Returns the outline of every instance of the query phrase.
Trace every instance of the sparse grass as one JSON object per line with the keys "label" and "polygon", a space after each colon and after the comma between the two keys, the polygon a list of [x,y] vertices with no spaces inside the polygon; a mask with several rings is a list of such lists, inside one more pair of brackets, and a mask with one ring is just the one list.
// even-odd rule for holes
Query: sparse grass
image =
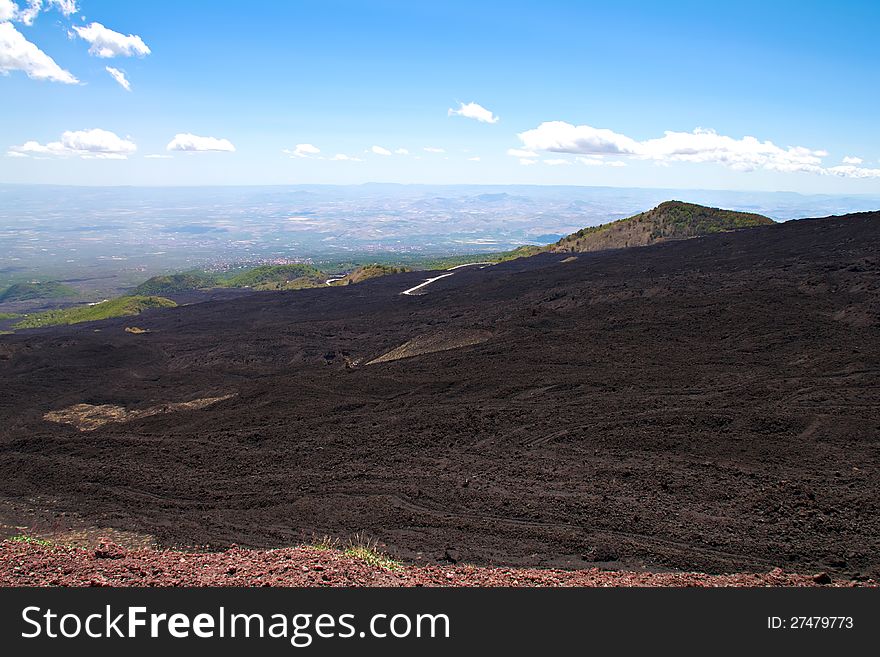
{"label": "sparse grass", "polygon": [[139,327],[134,326],[132,327],[126,327],[125,332],[136,334],[145,334],[151,331],[147,329],[143,329]]}
{"label": "sparse grass", "polygon": [[25,534],[20,534],[7,539],[10,542],[24,543],[34,545],[46,546],[50,546],[53,544],[50,541],[33,537]]}
{"label": "sparse grass", "polygon": [[348,544],[342,553],[346,556],[359,559],[371,566],[393,571],[401,569],[404,564],[384,554],[379,550],[378,541],[370,538],[362,532],[358,532],[349,540]]}
{"label": "sparse grass", "polygon": [[5,320],[14,319],[20,317],[20,314],[14,313],[4,313],[0,312],[0,320]]}
{"label": "sparse grass", "polygon": [[339,539],[328,535],[324,535],[309,545],[312,549],[324,551],[339,549],[340,543]]}

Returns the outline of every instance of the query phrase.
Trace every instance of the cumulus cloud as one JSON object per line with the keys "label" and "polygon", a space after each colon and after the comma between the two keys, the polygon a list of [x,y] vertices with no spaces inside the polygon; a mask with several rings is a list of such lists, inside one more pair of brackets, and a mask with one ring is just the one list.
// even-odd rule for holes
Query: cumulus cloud
{"label": "cumulus cloud", "polygon": [[342,161],[361,162],[363,159],[345,154],[340,153],[335,155],[330,159],[334,161]]}
{"label": "cumulus cloud", "polygon": [[446,152],[445,149],[436,147],[425,147],[423,148],[424,152],[441,154]]}
{"label": "cumulus cloud", "polygon": [[390,150],[380,146],[375,145],[370,149],[372,153],[379,155],[385,156],[389,156],[392,154]]}
{"label": "cumulus cloud", "polygon": [[7,75],[12,71],[22,71],[30,78],[40,80],[46,80],[70,84],[78,84],[77,78],[68,71],[62,68],[48,55],[27,39],[9,22],[0,22],[0,74]]}
{"label": "cumulus cloud", "polygon": [[842,165],[825,169],[824,172],[828,174],[843,177],[860,179],[873,178],[880,178],[880,168],[868,168],[849,165]]}
{"label": "cumulus cloud", "polygon": [[100,23],[94,22],[85,27],[75,26],[72,29],[79,37],[90,43],[89,54],[102,58],[142,56],[150,55],[151,51],[139,35],[125,35],[107,28]]}
{"label": "cumulus cloud", "polygon": [[495,116],[491,111],[476,103],[472,102],[468,103],[459,103],[459,109],[448,108],[448,116],[459,116],[476,120],[485,123],[494,124],[499,121],[499,117]]}
{"label": "cumulus cloud", "polygon": [[399,148],[394,151],[395,155],[396,154],[405,156],[410,154],[409,150],[405,148]]}
{"label": "cumulus cloud", "polygon": [[[770,141],[761,141],[751,136],[735,138],[719,134],[712,130],[698,128],[691,132],[666,131],[662,137],[640,141],[614,131],[585,125],[576,126],[562,121],[541,123],[537,128],[518,134],[524,148],[533,152],[565,153],[596,157],[615,155],[664,163],[675,162],[714,163],[723,165],[737,171],[753,171],[759,169],[782,172],[803,172],[861,178],[874,177],[873,170],[852,166],[825,168],[822,162],[829,152],[800,146],[780,147]],[[616,160],[608,166],[625,166],[624,160]]]}
{"label": "cumulus cloud", "polygon": [[125,159],[137,150],[136,144],[129,139],[122,138],[112,132],[96,128],[82,131],[67,131],[63,133],[60,140],[43,144],[36,141],[29,141],[19,146],[13,146],[9,151],[23,156],[50,156],[65,157],[76,156],[86,159]]}
{"label": "cumulus cloud", "polygon": [[638,152],[638,143],[630,138],[607,129],[598,129],[587,125],[575,126],[562,121],[544,122],[534,129],[523,132],[518,135],[525,148],[530,151],[545,151],[558,153],[591,154],[634,154]]}
{"label": "cumulus cloud", "polygon": [[124,72],[120,70],[106,65],[105,69],[111,76],[121,87],[127,91],[131,91],[131,87],[130,83],[127,79]]}
{"label": "cumulus cloud", "polygon": [[846,156],[842,158],[843,164],[848,165],[859,165],[863,163],[863,159],[855,156]]}
{"label": "cumulus cloud", "polygon": [[482,159],[478,156],[468,157],[468,161],[476,162],[480,162],[481,160]]}
{"label": "cumulus cloud", "polygon": [[284,149],[282,152],[292,157],[305,158],[316,156],[320,154],[320,149],[313,145],[308,143],[301,144],[297,144],[294,149]]}
{"label": "cumulus cloud", "polygon": [[552,159],[544,159],[543,162],[544,164],[552,166],[566,166],[572,164],[569,160],[558,158],[554,158]]}
{"label": "cumulus cloud", "polygon": [[18,6],[10,0],[0,0],[0,21],[10,21],[18,15]]}
{"label": "cumulus cloud", "polygon": [[213,137],[205,137],[194,135],[190,133],[178,133],[165,148],[169,151],[194,152],[235,152],[236,149],[232,143],[226,139],[222,139]]}

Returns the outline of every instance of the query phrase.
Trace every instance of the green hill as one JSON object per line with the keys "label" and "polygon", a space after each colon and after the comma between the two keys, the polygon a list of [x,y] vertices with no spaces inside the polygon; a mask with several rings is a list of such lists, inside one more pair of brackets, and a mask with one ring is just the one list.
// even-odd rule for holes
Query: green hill
{"label": "green hill", "polygon": [[287,265],[265,265],[243,271],[226,277],[219,281],[219,286],[240,288],[247,287],[261,290],[284,289],[297,289],[305,287],[313,287],[324,284],[325,276],[321,271],[311,265],[303,264],[291,264]]}
{"label": "green hill", "polygon": [[19,283],[12,285],[4,290],[0,295],[0,302],[15,301],[23,301],[37,299],[50,299],[70,297],[75,297],[79,294],[77,290],[71,287],[56,281],[47,281],[45,282],[35,282]]}
{"label": "green hill", "polygon": [[392,274],[404,273],[412,270],[408,267],[379,264],[372,264],[358,267],[342,278],[334,282],[333,285],[346,285],[359,283],[370,279]]}
{"label": "green hill", "polygon": [[217,276],[201,272],[187,272],[184,273],[152,277],[134,289],[132,294],[141,296],[158,295],[164,295],[187,291],[213,287],[217,285]]}
{"label": "green hill", "polygon": [[118,317],[138,315],[145,310],[153,308],[169,308],[178,305],[173,301],[162,297],[150,296],[127,296],[113,299],[90,306],[79,306],[27,315],[12,327],[16,329],[33,328],[72,324]]}
{"label": "green hill", "polygon": [[585,228],[564,238],[546,249],[551,252],[582,252],[647,245],[667,240],[682,239],[733,230],[774,224],[773,220],[761,215],[707,207],[678,201],[667,201],[646,212],[603,225]]}

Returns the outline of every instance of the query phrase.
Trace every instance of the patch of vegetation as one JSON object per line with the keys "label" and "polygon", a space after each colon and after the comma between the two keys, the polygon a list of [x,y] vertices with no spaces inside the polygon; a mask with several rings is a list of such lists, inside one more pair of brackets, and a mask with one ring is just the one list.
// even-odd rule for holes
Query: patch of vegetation
{"label": "patch of vegetation", "polygon": [[300,281],[299,286],[304,287],[306,281],[312,281],[317,284],[323,284],[325,274],[311,265],[303,264],[290,264],[288,265],[268,265],[256,267],[221,278],[218,282],[219,286],[225,287],[242,288],[246,287],[260,289],[273,289],[271,285],[285,284]]}
{"label": "patch of vegetation", "polygon": [[374,263],[355,268],[352,272],[343,277],[339,280],[334,282],[333,285],[346,285],[359,283],[370,279],[393,274],[397,274],[412,271],[409,267],[397,266]]}
{"label": "patch of vegetation", "polygon": [[74,324],[84,322],[101,320],[118,317],[137,315],[146,310],[154,308],[169,308],[178,305],[173,301],[163,297],[151,296],[125,296],[88,306],[79,306],[27,315],[12,327],[16,329],[22,329]]}
{"label": "patch of vegetation", "polygon": [[39,282],[35,281],[33,282],[25,282],[13,284],[0,293],[0,302],[15,301],[24,301],[36,299],[50,299],[72,297],[78,296],[79,292],[73,288],[56,281]]}
{"label": "patch of vegetation", "polygon": [[312,549],[324,551],[335,550],[340,547],[340,543],[339,539],[326,535],[324,535],[309,545]]}
{"label": "patch of vegetation", "polygon": [[24,543],[27,544],[45,546],[51,546],[52,544],[50,541],[33,537],[25,534],[20,534],[7,539],[10,542]]}
{"label": "patch of vegetation", "polygon": [[13,319],[20,317],[22,315],[15,313],[0,313],[0,321],[6,320]]}
{"label": "patch of vegetation", "polygon": [[387,570],[398,570],[403,568],[403,564],[382,553],[378,547],[378,543],[375,539],[371,539],[362,533],[358,533],[348,541],[350,542],[343,552],[343,555],[359,559],[371,566],[381,568]]}
{"label": "patch of vegetation", "polygon": [[433,257],[420,260],[413,264],[414,269],[440,270],[462,265],[482,262],[499,263],[530,256],[546,251],[548,247],[532,245],[525,245],[506,251],[460,255],[445,257]]}
{"label": "patch of vegetation", "polygon": [[272,282],[267,282],[252,286],[247,286],[258,291],[273,291],[296,290],[306,289],[326,286],[325,279],[316,277],[301,277],[286,281]]}
{"label": "patch of vegetation", "polygon": [[176,274],[156,276],[149,279],[135,288],[132,294],[140,296],[160,296],[193,290],[215,287],[218,283],[217,276],[208,273],[195,271]]}

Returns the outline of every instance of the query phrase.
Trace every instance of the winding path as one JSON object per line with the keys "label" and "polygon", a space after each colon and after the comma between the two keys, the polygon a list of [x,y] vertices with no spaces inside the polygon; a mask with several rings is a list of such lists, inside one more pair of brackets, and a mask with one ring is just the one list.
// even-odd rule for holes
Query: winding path
{"label": "winding path", "polygon": [[454,273],[447,273],[436,277],[428,279],[422,283],[406,290],[401,293],[404,295],[412,295],[418,290],[440,279],[454,275]]}
{"label": "winding path", "polygon": [[422,283],[404,291],[400,294],[407,295],[415,295],[414,293],[418,290],[440,279],[454,275],[456,270],[465,267],[481,265],[481,269],[485,266],[493,265],[495,263],[487,262],[479,262],[475,263],[468,263],[452,267],[445,270],[449,272],[426,280]]}

